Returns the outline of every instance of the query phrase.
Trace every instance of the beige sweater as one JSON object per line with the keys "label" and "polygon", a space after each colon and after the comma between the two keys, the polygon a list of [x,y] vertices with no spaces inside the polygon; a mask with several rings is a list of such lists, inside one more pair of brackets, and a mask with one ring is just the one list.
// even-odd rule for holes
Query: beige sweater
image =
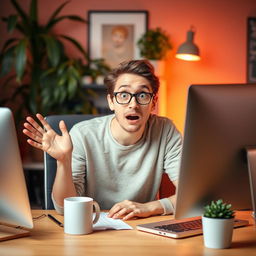
{"label": "beige sweater", "polygon": [[[94,198],[99,204],[102,209],[109,209],[116,203],[126,199],[142,203],[155,200],[160,184],[163,172],[166,172],[172,181],[178,180],[182,142],[181,136],[171,121],[168,118],[151,115],[143,136],[136,144],[127,146],[120,145],[113,137],[110,130],[110,123],[114,115],[108,115],[81,122],[75,125],[70,132],[73,144],[72,166],[73,180],[78,194],[82,196],[88,196]],[[59,212],[63,211],[54,201],[56,210]]]}

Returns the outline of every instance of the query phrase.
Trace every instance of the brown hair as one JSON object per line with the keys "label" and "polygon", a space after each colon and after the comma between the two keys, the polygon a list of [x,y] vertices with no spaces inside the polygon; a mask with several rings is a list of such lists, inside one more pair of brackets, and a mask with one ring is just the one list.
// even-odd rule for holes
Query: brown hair
{"label": "brown hair", "polygon": [[145,78],[149,81],[153,91],[154,95],[156,95],[158,91],[159,87],[159,80],[157,76],[156,76],[154,72],[154,68],[151,63],[147,60],[143,59],[145,60],[135,60],[125,61],[119,64],[119,66],[107,74],[104,79],[104,84],[106,85],[107,89],[107,93],[113,96],[114,88],[117,80],[120,75],[128,73],[137,75],[141,76]]}
{"label": "brown hair", "polygon": [[121,32],[124,36],[126,39],[128,35],[128,29],[124,26],[116,26],[114,27],[113,28],[111,33],[112,35],[115,34],[117,32]]}

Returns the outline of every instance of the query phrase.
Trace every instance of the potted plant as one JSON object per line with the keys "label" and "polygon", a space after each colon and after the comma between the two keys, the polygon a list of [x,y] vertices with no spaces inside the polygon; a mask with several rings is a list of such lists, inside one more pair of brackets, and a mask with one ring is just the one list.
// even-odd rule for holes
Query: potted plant
{"label": "potted plant", "polygon": [[222,199],[216,200],[218,201],[213,201],[208,205],[204,208],[204,213],[202,219],[203,229],[204,245],[209,248],[222,249],[230,247],[232,239],[234,219],[234,211],[231,209],[232,205],[224,203]]}
{"label": "potted plant", "polygon": [[138,41],[137,43],[140,53],[141,56],[151,61],[151,62],[155,68],[157,73],[161,76],[163,72],[164,69],[163,64],[163,60],[166,56],[167,52],[171,49],[172,49],[172,46],[170,42],[169,37],[161,28],[157,27],[158,28],[147,30]]}
{"label": "potted plant", "polygon": [[99,85],[103,85],[104,76],[111,70],[110,66],[107,64],[103,58],[98,58],[100,59],[90,59],[87,63],[83,68],[83,73],[82,84],[85,85],[91,84],[93,83]]}
{"label": "potted plant", "polygon": [[[85,20],[76,15],[60,15],[61,11],[69,1],[62,3],[50,16],[49,20],[44,24],[40,24],[38,12],[37,0],[31,0],[30,4],[30,8],[28,12],[23,9],[17,0],[10,0],[16,12],[17,13],[1,19],[6,23],[8,32],[11,34],[16,31],[15,37],[9,38],[5,43],[0,53],[0,74],[3,81],[0,86],[1,93],[0,100],[0,105],[10,106],[15,111],[15,120],[21,120],[25,115],[39,112],[45,115],[51,114],[72,113],[90,113],[90,104],[84,91],[80,84],[83,70],[83,62],[88,60],[87,54],[78,41],[71,37],[54,32],[55,26],[66,19],[86,24]],[[79,59],[71,58],[66,51],[63,41],[68,41],[72,46],[77,48],[80,52],[83,60]]]}

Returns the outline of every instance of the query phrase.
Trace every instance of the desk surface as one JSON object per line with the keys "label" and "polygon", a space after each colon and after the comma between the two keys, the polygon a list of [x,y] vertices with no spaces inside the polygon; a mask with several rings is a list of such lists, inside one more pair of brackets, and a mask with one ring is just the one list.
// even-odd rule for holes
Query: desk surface
{"label": "desk surface", "polygon": [[[135,229],[131,230],[124,230],[116,231],[112,230],[95,232],[89,235],[78,236],[68,235],[64,233],[63,229],[46,217],[34,221],[34,228],[31,232],[31,236],[27,237],[0,242],[0,256],[10,256],[14,255],[25,256],[38,255],[36,256],[55,255],[91,255],[89,256],[100,255],[122,256],[131,255],[135,256],[140,255],[154,256],[165,255],[173,256],[178,255],[199,255],[210,256],[219,255],[223,256],[227,255],[238,256],[248,255],[249,256],[256,255],[256,228],[250,212],[240,212],[236,214],[238,218],[249,220],[251,225],[246,227],[239,228],[234,230],[232,244],[232,248],[221,250],[204,248],[202,235],[183,239],[173,239],[146,233],[136,230],[136,225],[144,223],[153,222],[173,218],[170,216],[158,216],[142,219],[128,221],[126,222]],[[44,213],[50,213],[63,222],[63,216],[56,215],[55,211],[32,210],[34,218]]]}

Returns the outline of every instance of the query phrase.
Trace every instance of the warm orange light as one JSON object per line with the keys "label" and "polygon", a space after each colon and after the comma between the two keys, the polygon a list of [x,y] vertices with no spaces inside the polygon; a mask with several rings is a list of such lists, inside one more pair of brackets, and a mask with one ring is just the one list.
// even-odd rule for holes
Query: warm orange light
{"label": "warm orange light", "polygon": [[191,54],[176,54],[176,58],[188,61],[199,61],[201,59],[200,56]]}

